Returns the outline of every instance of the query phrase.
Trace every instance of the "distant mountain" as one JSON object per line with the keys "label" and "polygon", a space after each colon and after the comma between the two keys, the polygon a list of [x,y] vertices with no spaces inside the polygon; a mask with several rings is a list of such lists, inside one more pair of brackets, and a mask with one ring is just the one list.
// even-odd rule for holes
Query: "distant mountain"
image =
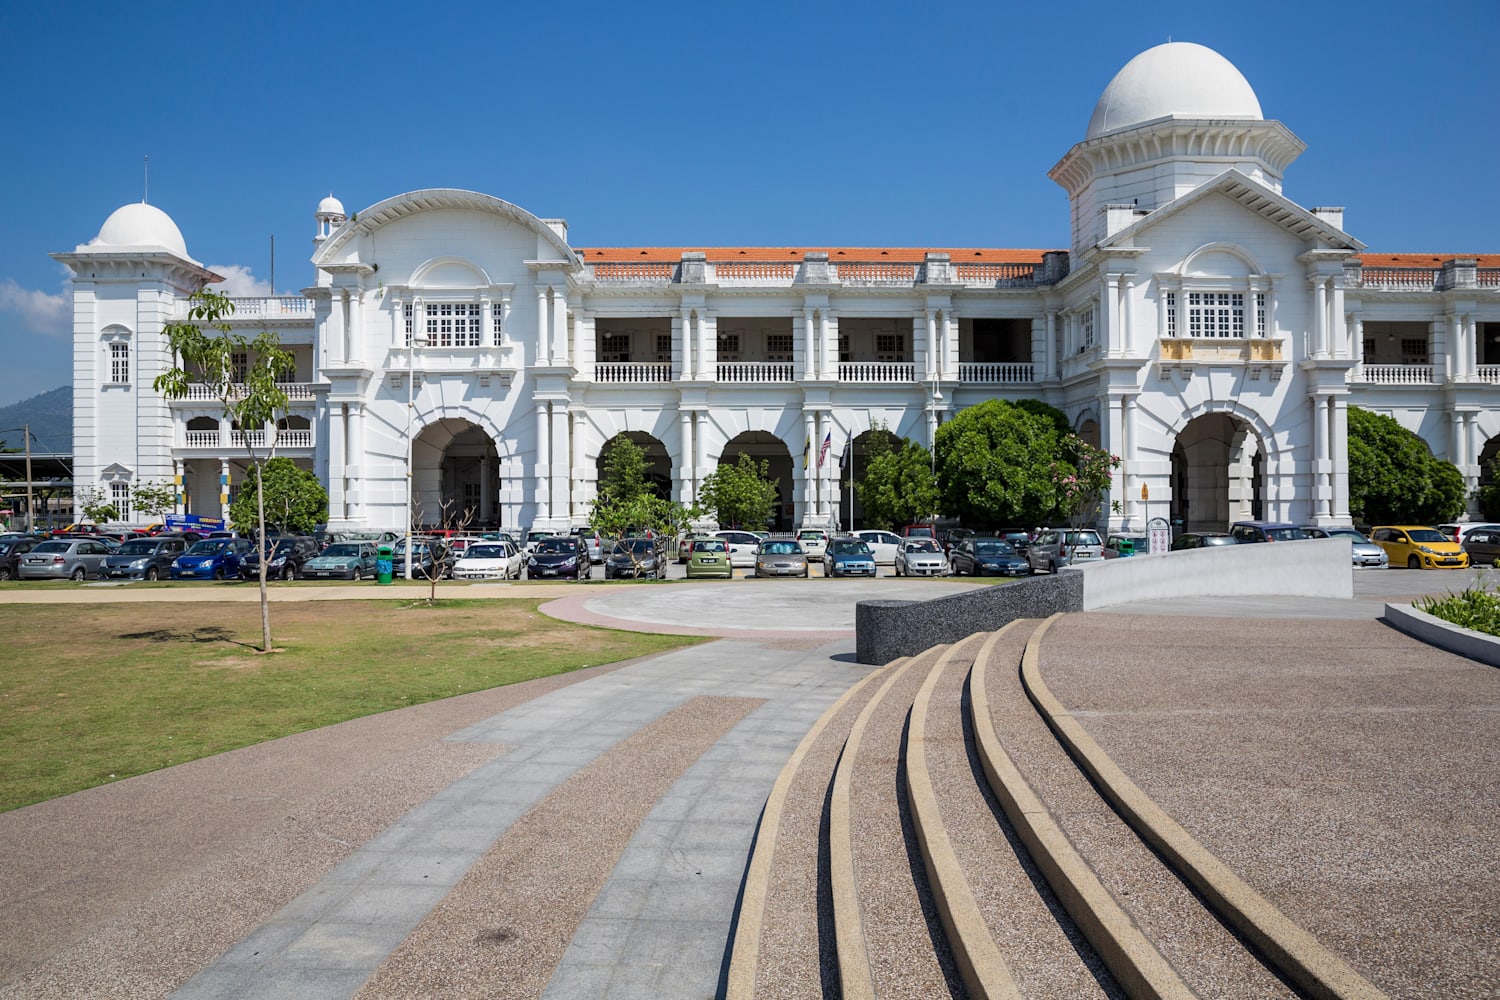
{"label": "distant mountain", "polygon": [[73,425],[72,406],[73,399],[71,386],[65,385],[23,401],[0,408],[0,440],[6,448],[24,449],[24,438],[20,428],[29,424],[32,437],[33,452],[56,453],[71,453]]}

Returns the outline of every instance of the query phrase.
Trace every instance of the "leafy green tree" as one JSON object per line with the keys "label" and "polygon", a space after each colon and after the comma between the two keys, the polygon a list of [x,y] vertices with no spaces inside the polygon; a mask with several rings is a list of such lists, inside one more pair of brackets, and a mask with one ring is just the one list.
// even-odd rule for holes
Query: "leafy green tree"
{"label": "leafy green tree", "polygon": [[646,478],[647,464],[645,451],[625,434],[619,434],[607,444],[602,456],[602,465],[598,491],[600,499],[612,502],[627,502],[651,492]]}
{"label": "leafy green tree", "polygon": [[[935,516],[940,508],[940,493],[932,468],[932,458],[929,450],[908,439],[897,449],[886,449],[868,461],[863,478],[854,486],[860,498],[867,526],[877,528],[890,528],[923,520]],[[883,436],[872,435],[872,440]]]}
{"label": "leafy green tree", "polygon": [[962,410],[938,429],[936,443],[939,488],[943,509],[975,527],[1022,527],[1060,522],[1072,512],[1065,481],[1068,475],[1077,473],[1065,444],[1067,420],[1057,410],[1034,400],[1023,405],[1002,400],[990,400]]}
{"label": "leafy green tree", "polygon": [[1350,512],[1354,518],[1369,524],[1434,524],[1455,517],[1464,510],[1464,480],[1454,464],[1435,458],[1422,437],[1402,427],[1394,418],[1352,406],[1348,407],[1348,453]]}
{"label": "leafy green tree", "polygon": [[[225,320],[235,312],[231,299],[205,288],[191,295],[187,320],[167,325],[163,332],[178,363],[153,381],[154,389],[167,398],[185,398],[193,384],[206,385],[220,404],[223,415],[248,432],[244,440],[258,485],[263,479],[258,473],[264,461],[274,455],[278,435],[277,414],[284,414],[288,400],[280,380],[295,370],[295,358],[281,347],[277,334],[265,330],[251,340],[235,333]],[[255,489],[260,559],[259,585],[264,653],[272,651],[266,571],[265,510],[261,488]],[[255,428],[265,428],[265,451],[255,444]],[[244,368],[236,364],[236,355],[254,360]]]}
{"label": "leafy green tree", "polygon": [[1500,520],[1500,455],[1496,455],[1485,467],[1487,481],[1478,489],[1478,500],[1481,516],[1488,521]]}
{"label": "leafy green tree", "polygon": [[260,509],[263,504],[265,526],[286,533],[307,534],[328,520],[328,494],[314,474],[299,467],[290,458],[274,457],[265,462],[263,466],[252,466],[230,506],[230,521],[237,530],[246,531],[260,530]]}
{"label": "leafy green tree", "polygon": [[614,543],[628,537],[647,532],[669,544],[686,529],[699,512],[685,507],[680,503],[661,498],[648,491],[624,500],[601,497],[594,502],[589,525],[600,534],[606,557],[611,552]]}
{"label": "leafy green tree", "polygon": [[770,477],[768,460],[762,459],[757,463],[749,454],[741,452],[735,464],[718,464],[716,470],[704,477],[699,489],[699,504],[724,527],[746,526],[759,529],[771,519],[778,496],[778,481]]}
{"label": "leafy green tree", "polygon": [[136,512],[151,518],[161,517],[175,510],[177,501],[176,488],[174,484],[165,480],[152,482],[148,481],[135,484],[131,491],[131,506]]}

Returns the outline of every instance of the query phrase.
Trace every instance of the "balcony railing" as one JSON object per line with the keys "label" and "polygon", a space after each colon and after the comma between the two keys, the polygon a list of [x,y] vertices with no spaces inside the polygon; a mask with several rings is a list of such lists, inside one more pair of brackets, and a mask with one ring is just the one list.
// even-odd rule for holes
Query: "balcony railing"
{"label": "balcony railing", "polygon": [[835,266],[835,272],[838,280],[846,284],[881,285],[903,285],[914,284],[917,279],[918,265],[912,263],[840,261]]}
{"label": "balcony railing", "polygon": [[1476,268],[1476,284],[1481,287],[1500,287],[1500,268]]}
{"label": "balcony railing", "polygon": [[[233,313],[223,318],[228,321],[296,320],[305,322],[314,319],[314,301],[300,296],[275,296],[271,297],[229,297],[233,307]],[[180,306],[178,319],[186,319],[189,304],[184,300]]]}
{"label": "balcony railing", "polygon": [[[310,401],[314,399],[314,383],[287,382],[278,385],[286,393],[289,401]],[[212,386],[200,383],[190,383],[187,387],[187,393],[184,399],[188,401],[219,401],[219,397]],[[231,398],[235,400],[243,399],[249,389],[244,383],[235,383],[231,388]]]}
{"label": "balcony railing", "polygon": [[857,383],[881,383],[912,382],[914,378],[914,365],[910,362],[841,362],[838,367],[838,378],[840,382]]}
{"label": "balcony railing", "polygon": [[1029,383],[1034,381],[1034,366],[1030,363],[959,363],[959,381],[973,383]]}
{"label": "balcony railing", "polygon": [[1476,369],[1475,377],[1478,382],[1489,384],[1500,384],[1500,365],[1478,365]]}
{"label": "balcony railing", "polygon": [[794,380],[794,365],[790,362],[726,362],[717,364],[717,381],[721,383],[761,383],[790,382]]}
{"label": "balcony railing", "polygon": [[191,448],[219,448],[221,438],[219,429],[212,430],[185,430],[185,446]]}
{"label": "balcony railing", "polygon": [[728,284],[780,284],[789,282],[795,279],[797,264],[791,261],[727,261],[713,263],[712,281]]}
{"label": "balcony railing", "polygon": [[1436,268],[1363,267],[1361,280],[1364,286],[1391,289],[1422,290],[1433,290],[1436,286],[1441,270]]}
{"label": "balcony railing", "polygon": [[595,363],[595,381],[602,383],[631,384],[671,382],[673,378],[672,365],[668,363],[608,362]]}
{"label": "balcony railing", "polygon": [[954,267],[955,278],[959,284],[1008,287],[1030,286],[1036,284],[1037,264],[987,263],[956,263]]}
{"label": "balcony railing", "polygon": [[1434,365],[1378,364],[1366,364],[1356,370],[1354,377],[1357,381],[1374,384],[1391,385],[1426,385],[1435,384]]}
{"label": "balcony railing", "polygon": [[[306,428],[281,429],[276,436],[277,447],[289,449],[310,448],[314,446],[313,430]],[[209,430],[184,430],[184,446],[188,448],[203,448],[222,449],[224,440],[219,429]],[[232,430],[229,435],[230,448],[239,449],[249,447],[264,449],[267,445],[267,434],[263,431],[246,431]]]}
{"label": "balcony railing", "polygon": [[635,262],[600,262],[591,265],[593,280],[601,282],[673,282],[676,264],[672,262]]}

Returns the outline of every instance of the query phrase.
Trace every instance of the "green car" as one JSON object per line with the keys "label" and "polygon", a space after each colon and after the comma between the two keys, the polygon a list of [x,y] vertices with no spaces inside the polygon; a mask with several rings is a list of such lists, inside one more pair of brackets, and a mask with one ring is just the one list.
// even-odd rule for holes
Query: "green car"
{"label": "green car", "polygon": [[702,577],[707,578],[718,577],[728,579],[733,579],[733,569],[730,561],[727,543],[722,539],[712,538],[694,540],[687,564],[686,574],[689,579]]}

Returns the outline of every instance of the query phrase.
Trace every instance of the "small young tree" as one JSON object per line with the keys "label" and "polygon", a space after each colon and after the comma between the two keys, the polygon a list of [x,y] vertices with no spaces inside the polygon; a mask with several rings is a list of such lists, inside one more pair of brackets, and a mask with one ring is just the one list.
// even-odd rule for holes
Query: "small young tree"
{"label": "small young tree", "polygon": [[109,495],[99,488],[85,487],[75,493],[75,505],[87,521],[96,524],[117,520],[122,516]]}
{"label": "small young tree", "polygon": [[[405,556],[409,577],[425,580],[429,585],[428,606],[436,606],[436,585],[448,568],[447,560],[448,536],[466,533],[475,515],[474,509],[468,506],[460,507],[457,500],[449,498],[438,503],[438,516],[435,527],[443,533],[442,539],[428,542],[432,560],[430,564],[418,564],[414,558],[417,542],[409,537],[410,546]],[[418,504],[413,513],[413,522],[426,525],[423,508]]]}
{"label": "small young tree", "polygon": [[162,480],[154,482],[143,482],[135,484],[131,491],[131,501],[133,509],[146,517],[153,518],[163,517],[175,510],[177,499],[176,489],[173,483]]}
{"label": "small young tree", "polygon": [[620,434],[610,441],[603,452],[598,491],[599,499],[617,502],[628,502],[651,492],[646,479],[647,464],[645,451],[626,435]]}
{"label": "small young tree", "polygon": [[[166,398],[185,398],[193,384],[207,385],[226,417],[245,430],[244,443],[259,484],[262,462],[274,455],[277,439],[277,413],[284,413],[288,399],[279,381],[295,369],[295,359],[281,347],[277,334],[264,330],[252,341],[234,333],[225,319],[235,312],[231,299],[205,288],[191,295],[187,321],[166,325],[164,334],[178,363],[154,380],[153,387]],[[259,586],[264,652],[272,652],[267,583],[266,535],[263,490],[256,488],[257,524],[260,561]],[[258,444],[259,428],[264,428],[265,445]],[[241,367],[240,358],[251,362]]]}
{"label": "small young tree", "polygon": [[749,454],[741,452],[735,464],[721,464],[704,478],[699,488],[699,502],[702,508],[713,515],[722,527],[751,526],[759,529],[768,522],[775,508],[778,494],[778,480],[769,478],[769,461],[763,458],[758,464]]}

